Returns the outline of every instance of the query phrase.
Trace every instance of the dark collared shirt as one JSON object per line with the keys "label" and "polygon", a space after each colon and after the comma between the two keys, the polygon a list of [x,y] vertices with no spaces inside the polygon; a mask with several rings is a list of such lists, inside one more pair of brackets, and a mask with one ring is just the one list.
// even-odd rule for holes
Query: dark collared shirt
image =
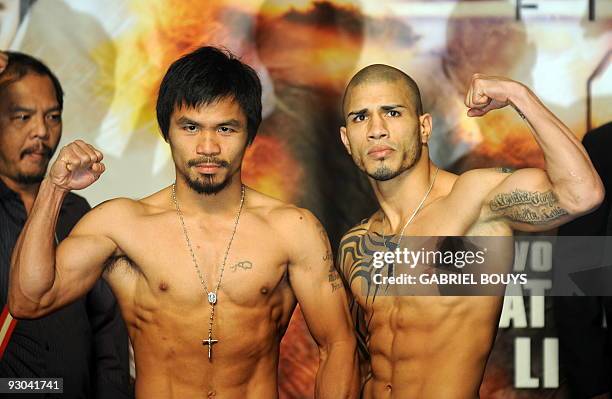
{"label": "dark collared shirt", "polygon": [[[131,397],[129,382],[128,341],[126,328],[118,309],[116,301],[107,283],[100,279],[87,296],[47,316],[34,320],[18,320],[9,343],[0,362],[0,377],[62,377],[64,394],[48,395],[37,394],[31,397],[40,398],[127,398]],[[7,301],[11,252],[27,219],[26,210],[19,196],[5,185],[0,178],[0,306],[4,307]],[[56,230],[57,240],[63,240],[77,222],[90,208],[85,199],[70,192],[62,204]],[[20,399],[28,396],[20,394]]]}

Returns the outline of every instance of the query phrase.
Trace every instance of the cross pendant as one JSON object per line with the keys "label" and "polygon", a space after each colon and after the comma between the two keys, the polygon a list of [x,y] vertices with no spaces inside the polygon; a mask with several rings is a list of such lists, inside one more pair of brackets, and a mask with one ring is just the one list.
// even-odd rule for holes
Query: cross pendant
{"label": "cross pendant", "polygon": [[212,345],[218,343],[218,340],[210,338],[212,337],[210,336],[209,335],[208,339],[202,341],[203,346],[204,345],[208,345],[208,358],[210,362],[212,358]]}

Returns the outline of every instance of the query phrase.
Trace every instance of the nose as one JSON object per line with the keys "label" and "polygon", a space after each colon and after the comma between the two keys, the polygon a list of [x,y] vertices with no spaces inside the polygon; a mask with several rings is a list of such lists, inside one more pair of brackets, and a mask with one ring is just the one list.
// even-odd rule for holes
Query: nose
{"label": "nose", "polygon": [[32,118],[31,136],[34,138],[38,138],[42,140],[48,139],[50,135],[50,131],[51,127],[47,125],[44,115],[37,115]]}
{"label": "nose", "polygon": [[389,137],[389,133],[385,122],[383,118],[376,114],[372,115],[368,129],[368,140],[378,140]]}
{"label": "nose", "polygon": [[213,132],[207,131],[203,131],[200,135],[200,137],[197,144],[196,151],[198,155],[206,155],[211,156],[220,154],[221,149],[217,140],[217,135]]}

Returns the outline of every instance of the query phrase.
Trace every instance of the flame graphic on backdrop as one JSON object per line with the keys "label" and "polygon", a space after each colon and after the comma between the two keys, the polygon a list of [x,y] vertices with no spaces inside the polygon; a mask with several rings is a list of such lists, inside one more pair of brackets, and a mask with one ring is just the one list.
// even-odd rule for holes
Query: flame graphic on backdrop
{"label": "flame graphic on backdrop", "polygon": [[[158,134],[155,122],[155,102],[159,85],[166,70],[172,62],[196,46],[211,40],[216,32],[220,29],[215,21],[218,8],[213,2],[205,7],[195,7],[196,1],[183,1],[170,3],[164,0],[153,0],[149,1],[137,0],[131,2],[133,26],[125,33],[116,38],[113,43],[117,50],[115,81],[116,92],[114,101],[98,142],[102,145],[111,142],[116,142],[111,150],[117,154],[122,153],[127,143],[126,132],[143,131],[153,134]],[[205,25],[201,21],[209,21]]]}
{"label": "flame graphic on backdrop", "polygon": [[294,184],[301,180],[302,170],[299,164],[293,159],[280,141],[274,137],[268,136],[257,136],[251,147],[247,150],[242,167],[242,178],[245,183],[251,187],[266,194],[287,202],[293,202],[301,192],[299,184]]}
{"label": "flame graphic on backdrop", "polygon": [[504,166],[514,168],[536,167],[544,168],[545,164],[542,152],[526,123],[515,115],[513,110],[498,111],[476,119],[482,135],[482,142],[475,147],[462,162],[458,170],[463,171],[476,168]]}
{"label": "flame graphic on backdrop", "polygon": [[[117,50],[115,75],[101,82],[101,87],[115,86],[115,97],[96,143],[104,151],[121,157],[130,143],[131,135],[142,134],[155,137],[159,135],[155,115],[155,102],[159,84],[168,66],[182,55],[203,44],[222,44],[236,51],[249,63],[263,63],[275,85],[290,85],[292,94],[297,86],[305,91],[326,88],[336,93],[341,92],[348,73],[353,72],[360,55],[362,40],[358,29],[338,33],[333,26],[314,23],[310,17],[317,14],[324,15],[332,8],[354,22],[362,17],[350,1],[318,2],[266,1],[263,8],[259,9],[260,2],[182,0],[132,0],[130,4],[132,17],[131,25],[111,43]],[[502,110],[478,119],[461,119],[457,137],[462,141],[476,144],[463,165],[463,169],[496,165],[514,167],[543,166],[542,155],[526,125],[513,114]],[[242,172],[245,183],[260,191],[285,201],[294,202],[308,189],[302,183],[305,168],[299,163],[286,142],[275,135],[260,134],[246,154]],[[316,347],[310,338],[300,313],[296,313],[288,330],[281,355],[280,392],[282,398],[311,397],[318,358]],[[169,155],[167,146],[160,137],[153,164],[153,175],[168,163]],[[306,125],[316,125],[317,121],[301,120],[301,108],[289,109],[287,98],[279,98],[277,106]],[[384,60],[386,44],[382,39],[369,54]],[[102,63],[109,52],[103,44],[94,53],[94,59]],[[502,373],[491,378],[507,388],[508,382]],[[414,49],[401,48],[406,57],[419,55]],[[278,126],[277,133],[291,129],[295,126]],[[232,14],[239,23],[225,23]],[[492,397],[493,389],[485,390],[484,397]],[[487,387],[498,387],[490,383]]]}

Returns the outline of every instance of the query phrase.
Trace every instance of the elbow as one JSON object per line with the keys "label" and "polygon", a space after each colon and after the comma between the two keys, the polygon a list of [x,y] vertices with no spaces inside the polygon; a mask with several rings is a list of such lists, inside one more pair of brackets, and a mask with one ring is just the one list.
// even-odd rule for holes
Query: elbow
{"label": "elbow", "polygon": [[596,209],[601,205],[604,200],[605,194],[605,189],[600,177],[596,174],[593,184],[586,197],[584,205],[586,209],[583,211],[586,213],[590,212]]}
{"label": "elbow", "polygon": [[14,299],[9,298],[8,303],[8,309],[10,313],[14,318],[21,319],[26,319],[33,318],[33,316],[31,310],[19,305]]}
{"label": "elbow", "polygon": [[592,206],[591,210],[593,210],[599,207],[603,202],[606,194],[605,189],[603,185],[600,180],[600,183],[597,188],[596,192],[594,194],[594,202]]}
{"label": "elbow", "polygon": [[592,212],[602,204],[605,196],[605,189],[598,175],[595,180],[588,188],[583,190],[580,194],[574,196],[573,200],[571,202],[571,206],[568,210],[570,214],[578,216]]}
{"label": "elbow", "polygon": [[21,319],[34,319],[40,317],[39,311],[37,306],[29,305],[26,304],[26,301],[17,299],[12,293],[9,293],[8,299],[7,303],[9,312],[14,318]]}
{"label": "elbow", "polygon": [[346,336],[338,337],[325,345],[324,345],[319,348],[322,357],[327,357],[332,354],[336,355],[336,354],[347,358],[356,357],[357,353],[357,345],[355,337],[351,334]]}

